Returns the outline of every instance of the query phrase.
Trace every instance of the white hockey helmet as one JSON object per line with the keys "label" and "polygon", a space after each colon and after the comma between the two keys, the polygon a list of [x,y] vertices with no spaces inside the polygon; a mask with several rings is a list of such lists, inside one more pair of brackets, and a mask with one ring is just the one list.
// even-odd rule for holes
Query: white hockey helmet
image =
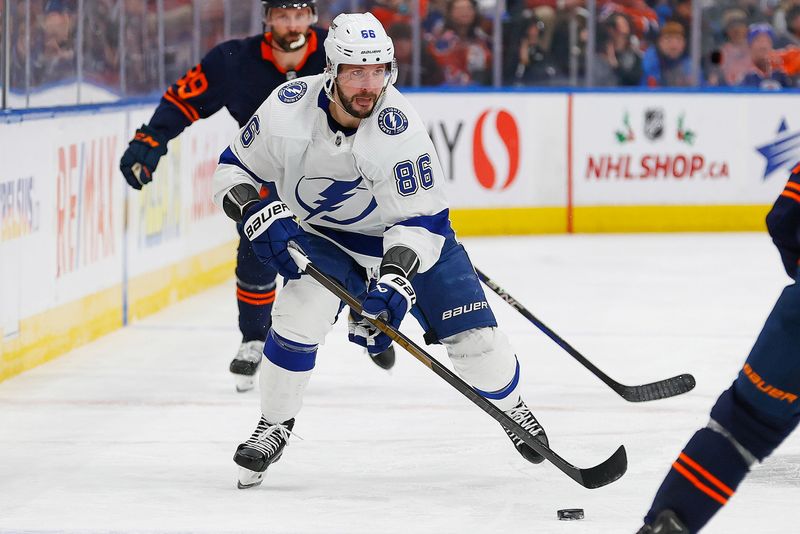
{"label": "white hockey helmet", "polygon": [[390,84],[394,84],[397,78],[397,67],[394,55],[394,47],[392,41],[381,24],[371,12],[362,14],[340,14],[331,23],[328,35],[324,43],[327,65],[325,71],[325,89],[328,96],[332,98],[333,86],[341,65],[371,65],[390,64],[389,74],[384,89]]}

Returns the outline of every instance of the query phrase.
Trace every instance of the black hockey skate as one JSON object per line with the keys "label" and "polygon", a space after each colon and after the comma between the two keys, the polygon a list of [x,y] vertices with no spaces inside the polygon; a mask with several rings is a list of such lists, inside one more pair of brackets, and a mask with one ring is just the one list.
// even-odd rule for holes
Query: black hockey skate
{"label": "black hockey skate", "polygon": [[[513,408],[505,412],[510,417],[543,444],[549,446],[548,439],[543,429],[524,402],[520,399],[519,403]],[[539,453],[534,450],[513,433],[504,427],[506,433],[513,443],[518,452],[527,460],[532,463],[537,464],[541,463],[544,459]]]}
{"label": "black hockey skate", "polygon": [[254,389],[256,376],[261,360],[265,341],[255,340],[252,341],[242,342],[236,356],[231,362],[229,366],[229,371],[233,374],[236,381],[236,390],[241,393]]}
{"label": "black hockey skate", "polygon": [[388,349],[380,353],[376,354],[369,354],[370,357],[375,364],[381,368],[385,370],[390,370],[394,366],[395,362],[395,353],[394,346],[390,345]]}
{"label": "black hockey skate", "polygon": [[636,534],[689,534],[689,530],[672,510],[666,509],[659,513],[652,525],[644,525]]}
{"label": "black hockey skate", "polygon": [[238,489],[245,489],[257,486],[261,484],[265,472],[269,466],[279,460],[290,436],[295,420],[291,419],[283,423],[271,424],[262,416],[255,431],[247,441],[239,445],[233,459],[236,464],[240,466],[238,485]]}

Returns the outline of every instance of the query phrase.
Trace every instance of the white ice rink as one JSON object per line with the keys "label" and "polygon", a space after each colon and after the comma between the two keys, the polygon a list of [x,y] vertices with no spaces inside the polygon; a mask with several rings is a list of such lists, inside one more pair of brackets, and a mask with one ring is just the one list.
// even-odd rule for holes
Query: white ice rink
{"label": "white ice rink", "polygon": [[[398,349],[398,362],[390,374],[378,368],[354,345],[349,344],[341,320],[322,349],[294,431],[305,440],[294,440],[258,489],[236,490],[235,446],[251,433],[259,417],[258,393],[236,394],[227,366],[238,345],[233,282],[224,284],[0,385],[0,532],[230,533],[634,533],[668,467],[695,429],[705,424],[710,406],[739,370],[780,290],[789,281],[766,234],[685,235],[571,236],[464,240],[474,262],[553,329],[616,380],[637,385],[688,371],[697,377],[697,389],[682,397],[641,404],[626,403],[497,297],[488,295],[500,323],[519,353],[524,397],[548,431],[552,448],[579,467],[598,463],[623,443],[628,450],[629,470],[621,480],[601,489],[585,490],[550,465],[528,465],[514,450],[499,426],[415,359]],[[800,441],[794,435],[762,466],[757,467],[705,533],[799,533],[795,507],[800,503]],[[584,507],[586,520],[560,523],[556,509]],[[408,317],[402,327],[420,341],[420,328]],[[440,346],[430,348],[436,356],[445,356]]]}

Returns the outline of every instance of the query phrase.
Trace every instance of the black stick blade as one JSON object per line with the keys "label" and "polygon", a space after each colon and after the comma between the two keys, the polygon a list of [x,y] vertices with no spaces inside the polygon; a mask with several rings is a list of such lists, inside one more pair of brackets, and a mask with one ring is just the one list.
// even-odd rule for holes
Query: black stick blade
{"label": "black stick blade", "polygon": [[619,384],[619,387],[614,387],[615,391],[625,399],[630,402],[643,402],[667,398],[686,393],[694,388],[696,384],[694,377],[690,374],[682,374],[677,376],[659,381],[647,384],[635,386],[628,386]]}
{"label": "black stick blade", "polygon": [[579,470],[580,480],[577,481],[585,487],[589,489],[595,489],[609,484],[617,480],[623,476],[627,469],[627,456],[624,446],[620,446],[609,458],[602,463],[593,467]]}

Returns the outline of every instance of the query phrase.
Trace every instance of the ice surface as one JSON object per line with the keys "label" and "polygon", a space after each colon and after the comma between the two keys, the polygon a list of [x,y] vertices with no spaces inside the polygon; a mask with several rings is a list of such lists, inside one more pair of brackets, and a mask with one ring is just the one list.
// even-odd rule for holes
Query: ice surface
{"label": "ice surface", "polygon": [[[259,489],[237,491],[233,451],[253,430],[259,417],[258,393],[237,394],[227,367],[238,346],[233,282],[219,286],[0,385],[0,532],[88,532],[451,533],[635,533],[663,475],[693,431],[705,423],[710,406],[739,370],[779,292],[788,281],[768,237],[764,234],[569,236],[465,240],[473,262],[612,377],[627,384],[644,383],[689,371],[697,377],[698,388],[686,396],[643,404],[626,403],[493,294],[488,298],[520,357],[523,395],[546,429],[554,449],[580,467],[600,462],[622,443],[628,448],[629,472],[619,481],[602,489],[584,490],[551,466],[526,464],[497,424],[400,348],[393,372],[382,371],[346,339],[344,324],[338,324],[321,351],[295,430],[305,440],[292,442]],[[792,436],[765,465],[758,467],[705,532],[714,533],[786,533],[798,528],[792,511],[800,499],[800,442]],[[585,521],[558,522],[558,508],[585,508]],[[408,318],[402,328],[421,340],[421,330]],[[430,348],[435,355],[444,356],[441,346]]]}

